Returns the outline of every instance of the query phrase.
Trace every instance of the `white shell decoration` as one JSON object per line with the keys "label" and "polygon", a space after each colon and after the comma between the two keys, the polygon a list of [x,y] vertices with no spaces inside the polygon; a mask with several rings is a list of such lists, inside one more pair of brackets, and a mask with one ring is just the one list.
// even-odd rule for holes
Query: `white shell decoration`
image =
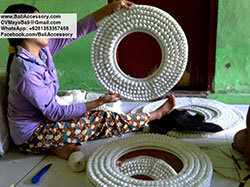
{"label": "white shell decoration", "polygon": [[[236,108],[218,101],[204,98],[194,98],[180,97],[176,97],[176,109],[184,109],[190,112],[195,114],[197,113],[204,116],[206,122],[210,122],[216,124],[220,126],[225,130],[229,130],[231,128],[235,127],[240,124],[245,122],[245,116],[241,111]],[[174,130],[168,132],[167,135],[175,137],[184,138],[196,138],[209,136],[218,134],[223,132],[212,133],[197,131],[178,131]],[[131,113],[151,112],[154,111],[162,105],[168,99],[163,99],[158,101],[138,107],[132,110]]]}
{"label": "white shell decoration", "polygon": [[[206,187],[210,186],[213,170],[212,164],[208,156],[196,146],[178,139],[162,135],[152,134],[145,134],[141,135],[137,135],[121,138],[110,142],[98,148],[89,158],[87,166],[87,175],[93,185],[98,186],[110,186],[108,187],[117,186],[138,186],[142,187],[149,186],[161,186],[159,187],[172,186],[178,187],[189,186]],[[126,162],[124,167],[121,168],[116,165],[116,162],[120,157],[129,152],[143,149],[156,149],[169,152],[173,154],[179,158],[183,164],[183,166],[179,173],[175,173],[172,168],[159,162],[155,162],[156,167],[151,167],[151,171],[146,167],[148,163],[152,162],[154,158],[149,158],[145,156],[140,157],[133,161],[133,163],[129,164],[130,160]],[[141,180],[130,177],[131,175],[135,175],[137,174],[142,174],[150,176],[154,179],[152,180]],[[166,169],[159,169],[159,167],[163,167]],[[166,176],[162,178],[159,176]]]}
{"label": "white shell decoration", "polygon": [[155,180],[163,180],[171,177],[177,175],[176,171],[167,163],[160,159],[155,158],[148,156],[139,156],[134,158],[125,160],[121,163],[121,167],[119,167],[120,172],[124,174],[125,175],[132,176],[136,173],[138,173],[142,175],[146,175]]}
{"label": "white shell decoration", "polygon": [[[188,45],[186,37],[182,29],[175,19],[166,12],[156,7],[143,5],[134,5],[132,10],[126,10],[122,9],[116,12],[104,20],[97,31],[93,40],[92,47],[91,61],[97,78],[103,87],[109,91],[115,93],[120,93],[127,99],[138,101],[147,101],[158,98],[164,95],[176,85],[182,76],[185,70],[188,58]],[[150,35],[157,40],[161,48],[162,54],[162,58],[160,66],[153,74],[148,77],[142,78],[134,78],[124,73],[118,65],[116,57],[117,48],[121,40],[129,34],[135,32],[143,32]]]}

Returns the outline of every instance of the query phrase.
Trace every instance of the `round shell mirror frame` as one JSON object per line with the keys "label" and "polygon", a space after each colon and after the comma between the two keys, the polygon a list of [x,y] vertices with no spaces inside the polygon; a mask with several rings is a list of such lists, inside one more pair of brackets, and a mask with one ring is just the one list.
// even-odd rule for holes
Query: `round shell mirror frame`
{"label": "round shell mirror frame", "polygon": [[[186,186],[209,187],[212,179],[213,168],[212,163],[208,156],[196,146],[178,139],[158,134],[142,134],[140,135],[130,136],[111,141],[98,148],[89,158],[87,166],[87,174],[89,179],[94,186],[138,186],[142,187],[149,186],[170,186],[181,187]],[[124,168],[119,168],[116,164],[120,157],[127,153],[137,150],[146,149],[149,148],[170,152],[179,158],[182,162],[183,166],[179,173],[174,172],[170,165],[168,165],[162,161],[160,162],[152,157],[143,156],[128,160],[125,164]],[[141,174],[152,177],[155,180],[144,180],[132,178],[131,175],[141,175]]]}
{"label": "round shell mirror frame", "polygon": [[[124,98],[136,101],[149,101],[163,96],[176,85],[181,78],[186,68],[188,57],[188,45],[186,37],[182,29],[175,19],[166,12],[158,8],[145,5],[134,5],[132,10],[126,10],[122,9],[114,13],[105,19],[98,29],[93,40],[91,52],[91,59],[93,68],[97,78],[103,87],[107,90],[113,93],[121,93]],[[142,32],[148,34],[157,40],[161,48],[162,56],[161,63],[157,70],[147,77],[143,78],[135,78],[125,74],[120,68],[117,62],[116,54],[118,46],[122,39],[128,35],[136,32]]]}

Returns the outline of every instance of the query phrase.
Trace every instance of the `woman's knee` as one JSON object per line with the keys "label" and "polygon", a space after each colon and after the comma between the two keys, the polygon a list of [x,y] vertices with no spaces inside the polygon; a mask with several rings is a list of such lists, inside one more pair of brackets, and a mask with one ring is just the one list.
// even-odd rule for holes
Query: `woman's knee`
{"label": "woman's knee", "polygon": [[247,137],[248,136],[247,129],[244,129],[239,131],[235,134],[233,143],[232,145],[233,147],[234,148],[240,152],[242,152],[245,146]]}

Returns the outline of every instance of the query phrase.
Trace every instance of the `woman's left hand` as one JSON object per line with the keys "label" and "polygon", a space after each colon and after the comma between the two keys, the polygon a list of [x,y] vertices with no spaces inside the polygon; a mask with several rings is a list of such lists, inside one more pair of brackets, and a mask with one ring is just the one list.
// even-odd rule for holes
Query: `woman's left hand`
{"label": "woman's left hand", "polygon": [[124,8],[125,9],[129,10],[132,9],[132,5],[134,5],[134,3],[126,0],[114,0],[113,2],[94,12],[93,15],[96,22],[98,23],[106,17],[119,10]]}
{"label": "woman's left hand", "polygon": [[118,0],[114,1],[109,5],[112,6],[113,12],[114,12],[123,8],[128,10],[132,9],[132,5],[134,5],[134,3],[126,0]]}

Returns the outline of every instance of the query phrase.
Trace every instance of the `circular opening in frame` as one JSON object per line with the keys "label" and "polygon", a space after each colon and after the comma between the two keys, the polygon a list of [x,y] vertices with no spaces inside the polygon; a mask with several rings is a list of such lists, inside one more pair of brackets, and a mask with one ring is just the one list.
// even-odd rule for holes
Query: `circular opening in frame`
{"label": "circular opening in frame", "polygon": [[[181,171],[183,167],[183,163],[182,162],[177,156],[170,152],[156,149],[140,149],[142,150],[137,150],[129,152],[121,156],[116,162],[116,166],[123,169],[121,169],[124,174],[136,179],[143,180],[151,180],[149,181],[158,180],[162,180],[171,177],[166,170],[168,168],[164,168],[164,163],[166,163],[173,169],[176,174],[180,172]],[[153,167],[156,167],[156,173],[159,173],[161,169],[163,171],[162,176],[166,178],[162,178],[152,177],[152,173],[154,175]],[[136,165],[136,161],[137,163],[137,167],[136,170],[138,172],[131,172],[134,174],[130,174],[131,168],[129,169],[125,168],[130,164],[134,168]],[[138,158],[142,158],[144,156],[146,159],[149,158],[148,161],[138,160]],[[143,173],[140,170],[140,168],[146,168]],[[150,171],[147,175],[147,166]],[[158,165],[158,167],[156,162],[160,161]],[[152,164],[153,163],[148,164],[150,161],[154,163]],[[164,174],[165,171],[165,176]]]}
{"label": "circular opening in frame", "polygon": [[122,39],[117,48],[116,55],[117,59],[117,63],[121,70],[127,75],[134,78],[145,78],[149,76],[155,72],[159,67],[161,63],[162,59],[162,51],[160,46],[158,42],[155,38],[148,34],[143,32],[136,32],[128,35],[124,38]]}

